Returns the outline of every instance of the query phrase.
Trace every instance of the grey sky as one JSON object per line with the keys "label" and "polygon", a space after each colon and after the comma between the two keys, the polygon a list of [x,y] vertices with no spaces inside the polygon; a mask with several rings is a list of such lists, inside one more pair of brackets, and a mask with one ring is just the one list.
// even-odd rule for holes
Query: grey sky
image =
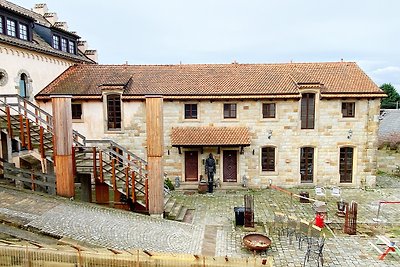
{"label": "grey sky", "polygon": [[[336,61],[343,60],[357,62],[370,77],[379,85],[386,82],[391,83],[400,91],[400,1],[396,0],[235,0],[148,0],[144,1],[130,0],[70,0],[66,1],[54,0],[46,0],[49,10],[57,13],[60,21],[68,21],[69,30],[75,31],[89,43],[89,48],[98,50],[100,63],[105,64],[123,64],[126,60],[130,64],[224,63],[230,63],[235,60],[240,63],[262,63]],[[30,9],[39,0],[12,0],[10,1]]]}

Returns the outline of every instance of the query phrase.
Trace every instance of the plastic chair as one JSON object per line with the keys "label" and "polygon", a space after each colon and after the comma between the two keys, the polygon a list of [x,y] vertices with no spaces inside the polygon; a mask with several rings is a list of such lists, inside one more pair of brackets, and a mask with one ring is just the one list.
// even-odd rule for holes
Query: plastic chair
{"label": "plastic chair", "polygon": [[332,187],[331,190],[331,196],[337,197],[340,198],[341,196],[341,189],[338,187]]}

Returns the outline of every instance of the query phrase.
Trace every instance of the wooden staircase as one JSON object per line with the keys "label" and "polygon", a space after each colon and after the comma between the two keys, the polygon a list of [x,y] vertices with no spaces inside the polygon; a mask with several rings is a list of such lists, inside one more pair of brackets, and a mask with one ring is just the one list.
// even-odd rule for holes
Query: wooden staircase
{"label": "wooden staircase", "polygon": [[[73,137],[74,145],[72,151],[74,170],[75,174],[79,175],[80,173],[89,174],[93,177],[97,185],[107,185],[114,193],[114,202],[118,202],[132,210],[146,213],[148,209],[147,162],[113,141],[109,140],[89,140],[84,136],[73,130]],[[0,95],[0,124],[1,130],[5,132],[12,141],[14,152],[25,150],[36,152],[36,155],[40,155],[39,159],[42,163],[42,169],[44,173],[48,173],[46,161],[54,164],[53,132],[53,119],[51,115],[27,100],[17,95]]]}

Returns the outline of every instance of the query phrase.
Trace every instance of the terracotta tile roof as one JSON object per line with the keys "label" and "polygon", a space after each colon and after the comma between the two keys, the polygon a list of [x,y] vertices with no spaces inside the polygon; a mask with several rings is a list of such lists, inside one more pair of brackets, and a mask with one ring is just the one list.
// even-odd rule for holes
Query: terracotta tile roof
{"label": "terracotta tile roof", "polygon": [[248,128],[244,127],[212,127],[208,126],[206,127],[173,127],[171,135],[171,142],[173,146],[217,146],[240,145],[246,146],[250,145],[250,138]]}
{"label": "terracotta tile roof", "polygon": [[380,96],[382,92],[374,82],[353,62],[330,62],[326,63],[299,63],[277,64],[209,64],[167,65],[76,65],[69,69],[39,93],[39,98],[54,94],[91,95],[101,95],[101,84],[125,84],[123,95],[128,98],[139,98],[149,94],[159,94],[167,98],[187,98],[210,97],[215,98],[228,96],[238,98],[253,96],[268,96],[273,97],[278,95],[290,97],[298,96],[301,88],[315,87],[320,89],[322,94],[350,93],[362,98],[364,94]]}

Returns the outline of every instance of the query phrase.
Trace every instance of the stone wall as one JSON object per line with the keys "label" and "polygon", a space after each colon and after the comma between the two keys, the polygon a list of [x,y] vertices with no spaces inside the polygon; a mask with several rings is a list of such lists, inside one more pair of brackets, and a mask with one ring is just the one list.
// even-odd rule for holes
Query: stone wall
{"label": "stone wall", "polygon": [[378,159],[377,163],[378,162],[377,166],[378,170],[389,174],[393,174],[397,169],[400,165],[400,153],[395,150],[391,150],[381,149],[377,151]]}
{"label": "stone wall", "polygon": [[[221,149],[221,154],[217,154],[217,147],[204,147],[202,155],[197,147],[191,149],[199,151],[198,168],[198,173],[204,175],[204,168],[203,161],[211,151],[217,158],[217,168],[216,179],[221,178],[222,169],[222,149],[229,149],[238,151],[238,184],[242,183],[242,177],[246,176],[249,180],[249,186],[256,188],[268,185],[270,179],[274,184],[284,186],[291,186],[300,184],[300,148],[307,146],[314,147],[314,181],[312,185],[334,185],[339,184],[339,152],[341,147],[354,147],[353,183],[341,185],[355,187],[367,185],[371,186],[375,184],[377,131],[378,127],[379,100],[351,100],[356,102],[356,118],[342,118],[341,109],[342,100],[316,98],[316,118],[315,129],[309,130],[301,129],[300,120],[300,100],[283,100],[275,101],[277,110],[275,119],[262,119],[262,101],[249,100],[243,101],[234,101],[237,105],[237,119],[223,119],[223,104],[228,102],[216,101],[201,101],[197,102],[173,101],[164,100],[164,141],[165,148],[164,159],[165,165],[164,169],[168,176],[172,178],[178,176],[183,180],[185,176],[184,165],[184,151],[192,148],[183,149],[180,155],[178,149],[171,146],[170,136],[172,127],[197,126],[244,126],[250,128],[251,145],[244,148],[244,154],[239,154],[240,147],[228,147]],[[83,122],[74,124],[74,128],[85,134],[88,138],[110,138],[125,146],[133,152],[144,158],[146,157],[146,132],[145,117],[146,109],[143,100],[123,103],[123,132],[105,132],[105,121],[104,104],[97,102],[83,102]],[[262,172],[261,167],[261,148],[265,146],[272,146],[276,148],[276,172]],[[184,103],[198,103],[198,120],[184,120]],[[273,134],[268,138],[270,130]]]}

